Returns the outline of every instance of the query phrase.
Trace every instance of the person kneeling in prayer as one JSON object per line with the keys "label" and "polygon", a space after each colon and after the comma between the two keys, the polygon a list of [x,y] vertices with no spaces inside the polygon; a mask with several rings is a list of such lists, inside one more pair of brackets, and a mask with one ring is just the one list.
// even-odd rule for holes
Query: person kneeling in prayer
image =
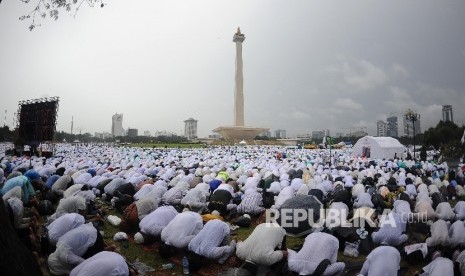
{"label": "person kneeling in prayer", "polygon": [[257,265],[265,265],[270,266],[284,259],[287,259],[288,252],[287,250],[275,249],[277,248],[281,248],[286,232],[282,227],[276,224],[268,223],[262,223],[256,227],[250,236],[244,241],[237,244],[236,254],[238,258],[247,262]]}
{"label": "person kneeling in prayer", "polygon": [[339,247],[339,242],[336,237],[326,233],[312,233],[306,237],[302,249],[298,252],[291,250],[289,250],[288,262],[289,270],[299,273],[299,275],[340,275],[344,270],[345,264],[341,262],[337,262],[337,255]]}
{"label": "person kneeling in prayer", "polygon": [[234,251],[236,243],[234,240],[230,242],[229,241],[230,228],[226,223],[218,219],[214,219],[207,222],[200,232],[191,240],[188,246],[189,250],[201,256],[205,257],[209,259],[213,259],[217,260],[220,264],[224,263],[226,260]]}
{"label": "person kneeling in prayer", "polygon": [[367,257],[359,274],[359,276],[384,275],[397,276],[400,268],[400,261],[401,259],[399,251],[395,248],[390,246],[380,246],[373,250]]}

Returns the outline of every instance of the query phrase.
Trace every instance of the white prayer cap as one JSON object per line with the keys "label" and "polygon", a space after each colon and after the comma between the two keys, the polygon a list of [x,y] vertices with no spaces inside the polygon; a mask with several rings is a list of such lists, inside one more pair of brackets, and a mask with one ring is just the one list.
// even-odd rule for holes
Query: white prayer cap
{"label": "white prayer cap", "polygon": [[144,241],[143,235],[139,232],[137,232],[134,236],[134,241],[138,244],[142,244]]}

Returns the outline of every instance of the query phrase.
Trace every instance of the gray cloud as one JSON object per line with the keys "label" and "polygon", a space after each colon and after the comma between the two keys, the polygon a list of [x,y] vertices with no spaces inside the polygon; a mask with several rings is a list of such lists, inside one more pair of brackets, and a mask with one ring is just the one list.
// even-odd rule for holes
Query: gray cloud
{"label": "gray cloud", "polygon": [[117,112],[124,113],[123,126],[152,131],[165,130],[182,134],[184,120],[192,116],[199,120],[199,136],[207,136],[217,125],[232,124],[234,76],[234,45],[231,40],[236,27],[240,26],[246,37],[243,47],[244,65],[245,121],[247,125],[286,129],[290,136],[327,128],[335,132],[348,132],[365,126],[370,134],[375,134],[376,121],[392,114],[401,116],[408,107],[421,112],[423,129],[435,125],[441,118],[440,105],[453,104],[455,120],[460,124],[465,123],[465,79],[465,38],[463,34],[465,2],[448,0],[370,1],[361,6],[350,2],[312,1],[223,1],[203,0],[183,2],[172,1],[112,2],[102,9],[82,8],[75,19],[65,15],[55,22],[47,20],[33,32],[28,32],[26,23],[17,19],[31,7],[19,1],[3,1],[0,7],[0,61],[0,110],[8,110],[8,121],[10,125],[19,100],[37,98],[45,95],[61,97],[57,129],[69,131],[72,115],[76,125],[87,132],[110,131],[111,115]]}

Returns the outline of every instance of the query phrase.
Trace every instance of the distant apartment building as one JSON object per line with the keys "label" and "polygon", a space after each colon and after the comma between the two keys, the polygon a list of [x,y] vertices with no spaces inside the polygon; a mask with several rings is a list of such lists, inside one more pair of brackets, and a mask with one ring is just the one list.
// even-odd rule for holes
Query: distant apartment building
{"label": "distant apartment building", "polygon": [[387,136],[387,123],[381,120],[377,121],[377,136],[379,137],[383,137]]}
{"label": "distant apartment building", "polygon": [[325,134],[324,131],[312,131],[312,140],[322,140]]}
{"label": "distant apartment building", "polygon": [[286,130],[280,129],[276,130],[275,131],[275,137],[278,139],[285,139],[286,137]]}
{"label": "distant apartment building", "polygon": [[398,120],[397,116],[391,116],[387,118],[387,123],[386,136],[391,137],[398,137]]}
{"label": "distant apartment building", "polygon": [[122,124],[123,118],[123,114],[119,114],[117,113],[112,116],[112,122],[111,133],[113,137],[122,136],[124,136],[124,130]]}
{"label": "distant apartment building", "polygon": [[447,121],[454,122],[453,118],[453,114],[452,105],[443,105],[442,110],[442,121],[447,122]]}
{"label": "distant apartment building", "polygon": [[150,137],[151,135],[150,131],[144,131],[144,132],[143,136],[146,137]]}
{"label": "distant apartment building", "polygon": [[197,138],[197,122],[199,121],[192,118],[190,118],[184,121],[185,125],[184,132],[184,136],[189,140]]}
{"label": "distant apartment building", "polygon": [[104,132],[100,133],[99,132],[95,132],[94,137],[100,139],[102,139],[103,140],[112,138],[112,134],[108,132]]}
{"label": "distant apartment building", "polygon": [[172,136],[176,136],[176,133],[165,131],[156,131],[154,135],[154,137],[166,136],[170,137]]}
{"label": "distant apartment building", "polygon": [[271,136],[271,132],[272,131],[268,130],[262,133],[264,134],[261,134],[265,137],[266,137],[270,138]]}
{"label": "distant apartment building", "polygon": [[367,135],[368,135],[368,133],[364,131],[360,130],[356,130],[358,131],[351,132],[351,136],[354,137],[363,137]]}

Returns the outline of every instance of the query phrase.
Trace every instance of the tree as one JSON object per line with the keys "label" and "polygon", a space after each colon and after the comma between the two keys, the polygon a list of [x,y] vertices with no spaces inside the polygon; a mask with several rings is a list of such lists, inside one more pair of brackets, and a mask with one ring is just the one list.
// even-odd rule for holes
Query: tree
{"label": "tree", "polygon": [[452,122],[448,121],[446,122],[440,121],[436,126],[436,127],[428,129],[424,134],[424,138],[423,141],[426,146],[432,146],[436,149],[441,151],[445,156],[454,157],[459,157],[463,155],[465,151],[465,146],[460,142],[465,126],[459,127]]}
{"label": "tree", "polygon": [[[57,20],[62,13],[68,13],[75,17],[84,2],[90,7],[99,6],[103,8],[105,5],[102,0],[38,0],[35,5],[33,9],[27,14],[20,16],[18,20],[30,20],[32,21],[29,27],[30,32],[41,24],[37,23],[43,20],[48,17]],[[24,3],[29,4],[31,0],[19,0]]]}
{"label": "tree", "polygon": [[14,130],[10,130],[8,126],[2,126],[4,127],[0,127],[0,142],[4,142],[6,141],[11,142],[15,141],[16,137],[17,136],[15,131]]}

